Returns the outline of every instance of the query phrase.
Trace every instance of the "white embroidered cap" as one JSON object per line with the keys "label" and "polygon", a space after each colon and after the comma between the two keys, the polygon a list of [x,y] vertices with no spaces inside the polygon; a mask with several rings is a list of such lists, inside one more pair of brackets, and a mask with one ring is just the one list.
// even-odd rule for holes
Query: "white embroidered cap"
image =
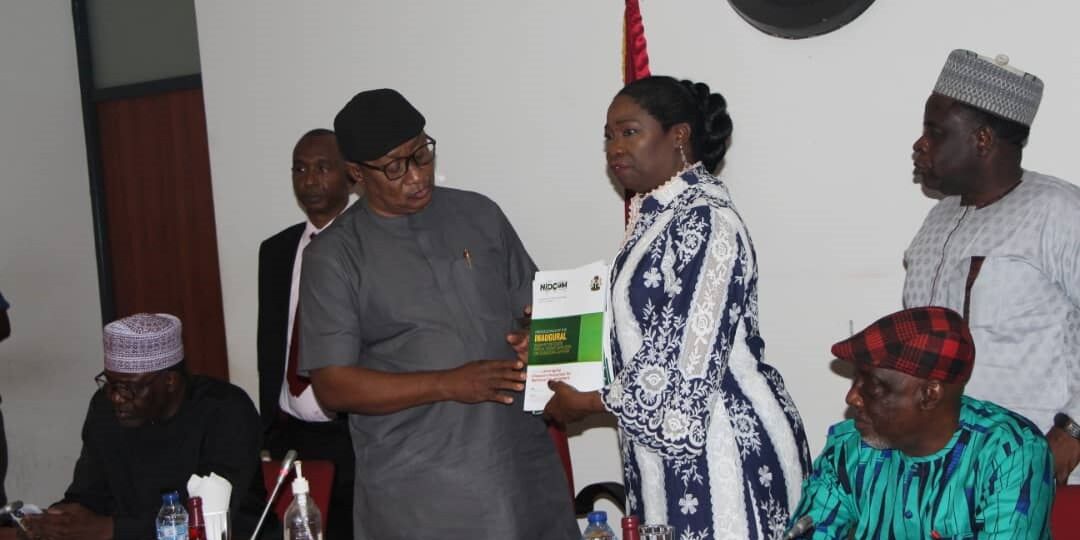
{"label": "white embroidered cap", "polygon": [[184,354],[181,331],[182,325],[178,318],[169,314],[159,314],[139,313],[112,322],[104,327],[104,337],[105,369],[118,373],[148,373],[163,370],[178,363],[184,359]]}
{"label": "white embroidered cap", "polygon": [[939,76],[934,89],[935,93],[947,96],[992,114],[1031,127],[1041,101],[1044,84],[1038,77],[1010,66],[1008,56],[1000,55],[993,59],[980,56],[972,51],[958,49],[951,52]]}

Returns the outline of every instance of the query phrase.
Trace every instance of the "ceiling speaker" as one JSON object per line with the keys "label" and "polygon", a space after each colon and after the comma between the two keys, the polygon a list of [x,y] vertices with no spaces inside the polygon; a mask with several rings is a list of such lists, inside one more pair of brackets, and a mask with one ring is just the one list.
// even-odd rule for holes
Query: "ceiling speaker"
{"label": "ceiling speaker", "polygon": [[859,16],[872,4],[874,0],[728,0],[736,12],[753,26],[765,33],[786,39],[801,39],[831,32],[847,24]]}

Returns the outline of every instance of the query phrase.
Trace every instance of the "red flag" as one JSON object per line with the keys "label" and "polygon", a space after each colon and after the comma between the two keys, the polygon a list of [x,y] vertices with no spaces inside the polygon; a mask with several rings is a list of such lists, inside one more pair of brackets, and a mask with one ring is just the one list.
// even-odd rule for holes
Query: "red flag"
{"label": "red flag", "polygon": [[[625,0],[623,54],[623,69],[624,85],[650,75],[649,61],[643,23],[638,0]],[[629,207],[633,192],[626,190],[624,194],[624,222],[629,220]]]}
{"label": "red flag", "polygon": [[626,0],[624,18],[624,83],[629,83],[650,75],[649,62],[645,33],[638,0]]}

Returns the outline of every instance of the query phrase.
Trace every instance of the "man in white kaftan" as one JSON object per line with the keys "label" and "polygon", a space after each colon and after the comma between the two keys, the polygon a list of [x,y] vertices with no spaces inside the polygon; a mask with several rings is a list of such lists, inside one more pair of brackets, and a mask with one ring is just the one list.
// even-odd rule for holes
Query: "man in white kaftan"
{"label": "man in white kaftan", "polygon": [[903,297],[904,307],[945,306],[962,314],[969,323],[980,359],[966,390],[973,397],[989,400],[1026,416],[1046,434],[1055,455],[1055,472],[1059,482],[1080,483],[1080,474],[1074,472],[1080,457],[1080,324],[1080,186],[1019,167],[1021,156],[1041,94],[1042,81],[1007,65],[1007,59],[989,60],[966,51],[953,51],[926,106],[923,134],[914,145],[915,174],[924,186],[947,195],[930,212],[903,257],[907,273]]}

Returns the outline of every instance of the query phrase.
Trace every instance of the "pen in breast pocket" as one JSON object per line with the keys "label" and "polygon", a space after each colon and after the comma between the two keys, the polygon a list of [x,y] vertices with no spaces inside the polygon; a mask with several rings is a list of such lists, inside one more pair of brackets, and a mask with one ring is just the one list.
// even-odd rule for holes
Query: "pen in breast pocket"
{"label": "pen in breast pocket", "polygon": [[464,249],[463,253],[463,257],[467,268],[471,269],[473,265],[472,264],[472,259],[470,251],[468,249]]}

